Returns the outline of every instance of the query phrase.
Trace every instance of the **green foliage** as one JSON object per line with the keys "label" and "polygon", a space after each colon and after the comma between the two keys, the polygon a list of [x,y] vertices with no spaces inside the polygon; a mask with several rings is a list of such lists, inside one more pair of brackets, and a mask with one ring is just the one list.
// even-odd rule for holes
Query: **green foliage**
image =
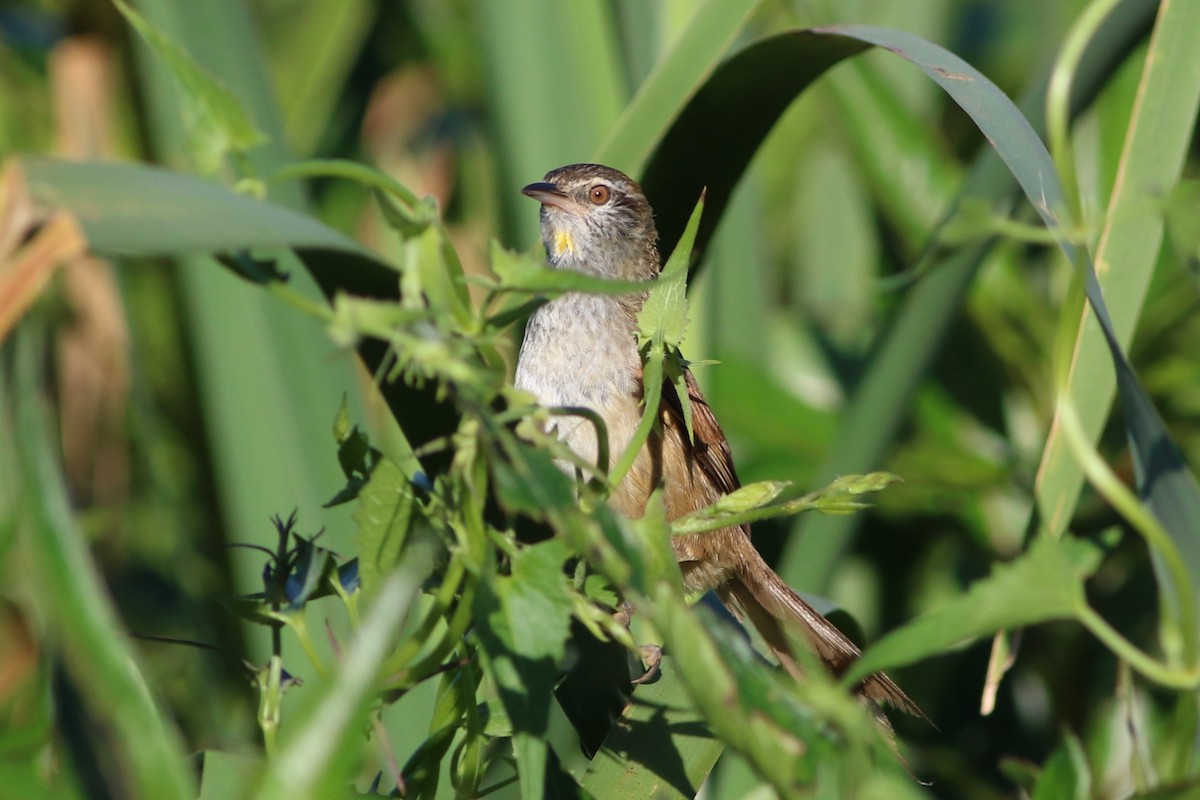
{"label": "green foliage", "polygon": [[[963,22],[947,4],[914,3],[899,26],[931,30],[926,39],[891,27],[827,24],[820,12],[707,0],[685,19],[670,3],[379,4],[351,3],[302,27],[294,49],[273,56],[284,113],[270,105],[245,5],[229,0],[184,7],[152,1],[117,8],[159,60],[141,65],[149,135],[262,199],[165,169],[20,157],[0,198],[1,257],[23,266],[41,241],[18,197],[71,214],[98,255],[184,258],[176,286],[192,313],[193,376],[210,433],[166,459],[144,432],[136,456],[149,476],[208,475],[223,505],[199,503],[197,527],[217,531],[209,543],[238,545],[222,582],[192,569],[211,555],[160,555],[187,515],[177,498],[128,499],[119,527],[149,535],[112,541],[86,490],[66,489],[43,393],[48,333],[70,316],[47,302],[0,349],[0,547],[8,583],[0,602],[15,677],[0,682],[0,795],[196,797],[185,752],[201,749],[199,797],[269,797],[694,796],[706,780],[723,799],[763,786],[782,797],[1087,796],[1183,797],[1195,792],[1200,644],[1197,615],[1200,491],[1184,456],[1199,453],[1195,372],[1155,373],[1153,359],[1185,360],[1195,333],[1195,192],[1184,176],[1200,97],[1196,4],[1129,0],[994,12],[1027,38],[982,33],[992,51],[933,45]],[[733,444],[746,486],[704,510],[670,521],[656,492],[640,520],[619,519],[604,501],[656,424],[660,396],[651,391],[632,447],[610,455],[602,421],[588,409],[539,409],[506,381],[515,325],[548,298],[565,292],[649,293],[638,327],[648,387],[671,381],[692,427],[682,348],[724,361],[698,375]],[[870,632],[894,625],[843,676],[827,676],[813,658],[799,683],[770,667],[727,616],[685,598],[670,539],[753,521],[766,551],[783,518],[797,514],[807,535],[784,555],[794,581],[854,610]],[[667,264],[657,282],[629,284],[545,269],[540,257],[482,241],[505,227],[531,232],[535,209],[491,201],[495,174],[516,186],[563,162],[596,159],[637,173],[656,212]],[[257,664],[224,642],[258,696],[219,737],[193,721],[206,694],[125,635],[141,625],[120,570],[123,558],[145,559],[166,581],[232,597]],[[394,148],[354,152],[365,78],[386,46],[440,58],[453,104],[485,106],[492,126],[437,139],[461,119],[424,120],[396,164]],[[897,737],[852,692],[866,674],[921,664],[895,675],[940,729],[899,722]],[[552,433],[564,414],[598,427],[599,465],[581,463]],[[286,47],[291,0],[255,5],[276,46]],[[415,69],[402,115],[376,97],[372,122],[422,113]],[[661,674],[641,685],[640,641],[662,644]],[[291,162],[277,120],[286,117],[291,140],[331,158]],[[328,366],[330,352],[368,367],[362,384]],[[1003,705],[1005,715],[976,717],[978,687]],[[835,566],[863,518],[877,531]],[[930,81],[894,75],[897,58],[915,64]],[[314,190],[316,214],[300,210],[299,179]],[[985,74],[1028,96],[1019,110]],[[57,398],[63,431],[73,430],[67,390]],[[455,152],[458,172],[442,174],[434,153]],[[246,310],[262,300],[287,330]],[[1026,70],[1058,51],[1058,62],[1042,76]],[[1052,147],[1038,139],[1045,101]],[[958,158],[980,140],[982,153],[971,166]],[[372,245],[340,232],[355,220]],[[822,93],[831,115],[798,97]],[[457,188],[429,198],[421,182]]]}
{"label": "green foliage", "polygon": [[195,62],[177,43],[150,24],[122,0],[114,0],[114,4],[167,68],[179,85],[182,113],[191,151],[202,173],[215,173],[228,155],[241,155],[250,149],[265,142],[265,134],[256,127],[234,95],[224,86]]}

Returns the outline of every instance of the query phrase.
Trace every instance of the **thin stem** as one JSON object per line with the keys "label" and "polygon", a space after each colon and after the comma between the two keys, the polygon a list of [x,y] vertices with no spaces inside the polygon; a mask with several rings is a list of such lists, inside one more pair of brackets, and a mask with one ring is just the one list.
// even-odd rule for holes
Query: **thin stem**
{"label": "thin stem", "polygon": [[279,615],[294,631],[306,655],[309,659],[318,675],[323,679],[328,680],[330,676],[328,670],[323,663],[317,653],[307,628],[306,622],[302,610],[291,613]]}
{"label": "thin stem", "polygon": [[282,659],[277,655],[272,655],[265,669],[265,685],[260,686],[260,696],[258,720],[264,739],[264,750],[268,759],[274,758],[276,751],[276,734],[280,723],[282,695]]}
{"label": "thin stem", "polygon": [[1168,688],[1191,691],[1200,688],[1200,670],[1194,669],[1177,670],[1156,660],[1139,649],[1125,638],[1096,612],[1084,603],[1075,612],[1076,619],[1121,659],[1146,678]]}
{"label": "thin stem", "polygon": [[1183,645],[1185,665],[1194,668],[1197,664],[1197,614],[1195,594],[1186,565],[1176,545],[1157,520],[1121,481],[1111,471],[1086,437],[1074,406],[1066,392],[1059,394],[1059,416],[1066,442],[1091,483],[1136,529],[1161,559],[1171,583],[1170,589],[1176,603],[1164,603],[1165,609],[1177,608],[1178,620],[1170,620],[1178,630]]}
{"label": "thin stem", "polygon": [[415,193],[396,180],[377,170],[354,161],[335,159],[313,159],[289,164],[274,172],[268,179],[268,183],[276,183],[291,179],[314,177],[340,177],[358,181],[368,187],[382,191],[395,197],[412,209],[420,204],[420,200]]}
{"label": "thin stem", "polygon": [[571,406],[567,407],[554,407],[547,409],[552,416],[575,416],[583,418],[592,423],[597,437],[597,469],[601,475],[607,474],[609,465],[609,439],[606,425],[602,417],[596,412],[590,408],[578,406]]}
{"label": "thin stem", "polygon": [[651,342],[645,361],[643,371],[643,391],[645,407],[641,418],[630,441],[609,476],[611,486],[618,486],[631,469],[647,440],[657,419],[662,394],[663,376],[664,346],[662,342]]}
{"label": "thin stem", "polygon": [[1057,167],[1070,207],[1070,212],[1077,222],[1081,221],[1081,205],[1070,137],[1070,96],[1079,64],[1086,49],[1104,20],[1121,0],[1095,0],[1090,3],[1071,28],[1064,41],[1049,81],[1046,103],[1047,133],[1050,152]]}
{"label": "thin stem", "polygon": [[815,493],[791,500],[735,513],[712,517],[704,516],[705,508],[690,515],[678,519],[671,523],[671,536],[689,535],[708,532],[742,525],[769,518],[789,515],[813,509],[816,505],[818,497]]}
{"label": "thin stem", "polygon": [[327,324],[332,323],[334,319],[334,314],[331,308],[323,303],[314,302],[289,285],[277,280],[266,283],[266,288],[274,295],[300,311],[314,317]]}

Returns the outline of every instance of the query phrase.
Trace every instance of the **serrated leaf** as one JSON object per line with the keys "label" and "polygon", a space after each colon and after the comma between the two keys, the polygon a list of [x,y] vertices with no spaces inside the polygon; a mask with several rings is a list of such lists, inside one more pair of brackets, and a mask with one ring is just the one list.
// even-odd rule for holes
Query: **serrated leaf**
{"label": "serrated leaf", "polygon": [[546,452],[521,442],[507,442],[506,452],[509,457],[507,464],[498,459],[493,461],[493,481],[499,501],[503,507],[512,512],[524,513],[538,520],[544,519],[548,510],[561,508],[574,504],[575,500],[573,482],[554,462]]}
{"label": "serrated leaf", "polygon": [[188,53],[177,43],[155,28],[122,0],[113,0],[116,7],[170,71],[180,89],[185,128],[192,145],[192,151],[202,172],[213,173],[220,167],[222,159],[231,152],[244,152],[268,140],[246,113],[241,103],[228,88],[196,63]]}
{"label": "serrated leaf", "polygon": [[695,439],[693,421],[693,412],[690,393],[687,386],[685,374],[687,363],[682,357],[677,350],[672,349],[667,352],[664,365],[664,373],[672,385],[680,404],[684,419],[685,428],[689,442],[694,443]]}
{"label": "serrated leaf", "polygon": [[765,506],[775,500],[782,492],[791,487],[791,483],[784,481],[760,481],[743,486],[732,492],[722,497],[711,506],[712,511],[718,513],[737,513]]}
{"label": "serrated leaf", "polygon": [[359,493],[359,506],[353,516],[358,528],[355,540],[359,550],[359,574],[364,591],[372,592],[381,584],[382,580],[396,565],[412,526],[415,499],[412,488],[404,474],[395,463],[385,457],[379,461],[366,485]]}
{"label": "serrated leaf", "polygon": [[569,583],[563,567],[571,552],[562,541],[551,540],[522,548],[511,556],[512,576],[499,579],[501,597],[508,615],[513,647],[524,657],[537,659],[547,657],[559,662],[565,655],[565,644],[574,603]]}
{"label": "serrated leaf", "polygon": [[[687,321],[687,302],[686,298],[687,278],[692,249],[704,207],[704,193],[702,192],[680,239],[650,292],[638,316],[639,339],[643,343],[654,342],[678,351],[686,333]],[[687,394],[683,391],[681,398]]]}
{"label": "serrated leaf", "polygon": [[885,472],[875,472],[862,475],[851,475],[839,477],[826,487],[818,491],[813,499],[813,507],[820,512],[828,514],[849,513],[868,507],[868,504],[857,498],[865,494],[879,491],[901,480],[898,476]]}
{"label": "serrated leaf", "polygon": [[521,796],[527,800],[542,798],[547,757],[546,737],[555,674],[563,657],[573,608],[573,596],[563,567],[570,551],[562,541],[550,540],[518,550],[511,555],[512,574],[481,581],[475,598],[476,631],[502,703],[513,726],[513,749],[518,762]]}
{"label": "serrated leaf", "polygon": [[874,672],[911,663],[1002,630],[1057,619],[1069,618],[1086,603],[1082,581],[1100,565],[1102,551],[1097,545],[1086,540],[1068,537],[1059,540],[1038,536],[1028,552],[1011,563],[997,565],[990,576],[974,583],[968,591],[885,636],[875,644],[847,671],[844,680],[851,684]]}
{"label": "serrated leaf", "polygon": [[1086,800],[1094,796],[1091,790],[1091,772],[1082,744],[1074,734],[1068,730],[1063,734],[1063,741],[1046,762],[1032,794],[1032,800]]}

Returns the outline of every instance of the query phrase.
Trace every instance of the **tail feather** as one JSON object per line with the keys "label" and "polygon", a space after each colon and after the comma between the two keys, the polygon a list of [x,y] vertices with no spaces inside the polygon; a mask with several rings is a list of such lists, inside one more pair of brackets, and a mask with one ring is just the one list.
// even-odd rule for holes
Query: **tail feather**
{"label": "tail feather", "polygon": [[[728,606],[732,601],[734,612],[750,621],[787,671],[799,679],[802,672],[793,654],[785,632],[785,626],[803,635],[823,664],[836,676],[840,676],[860,655],[859,649],[839,630],[780,579],[764,562],[761,569],[748,570],[728,583],[722,598]],[[860,694],[872,700],[886,703],[910,714],[925,717],[918,706],[884,673],[875,673],[862,681],[858,688]]]}

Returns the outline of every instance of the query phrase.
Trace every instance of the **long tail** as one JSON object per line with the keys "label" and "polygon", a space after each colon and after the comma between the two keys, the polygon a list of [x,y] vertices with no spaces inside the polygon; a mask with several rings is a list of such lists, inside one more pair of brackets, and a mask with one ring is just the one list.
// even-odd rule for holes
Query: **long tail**
{"label": "long tail", "polygon": [[[755,553],[756,563],[747,564],[724,589],[722,598],[736,615],[746,618],[753,624],[782,665],[798,679],[802,672],[793,655],[785,632],[785,626],[802,633],[825,666],[836,676],[840,676],[860,654],[859,649],[842,633],[795,592]],[[883,702],[908,713],[924,717],[918,706],[884,673],[876,673],[863,680],[858,689],[860,694],[872,700]]]}

